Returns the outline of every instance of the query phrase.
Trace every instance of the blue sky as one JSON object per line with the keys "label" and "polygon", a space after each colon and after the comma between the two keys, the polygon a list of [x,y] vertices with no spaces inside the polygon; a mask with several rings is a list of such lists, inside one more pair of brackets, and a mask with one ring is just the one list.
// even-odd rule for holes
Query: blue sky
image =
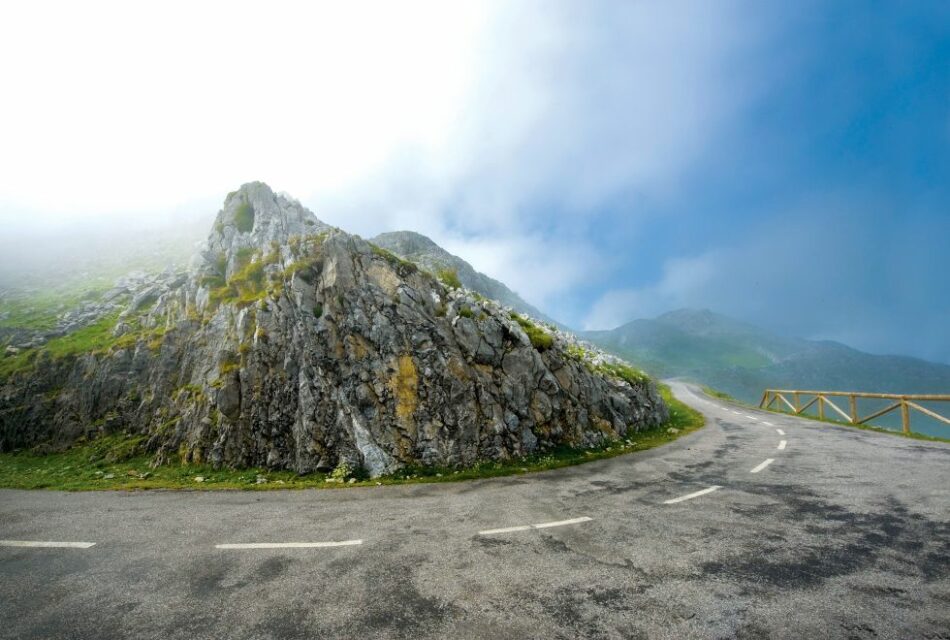
{"label": "blue sky", "polygon": [[[675,195],[641,205],[648,219],[629,234],[614,234],[610,222],[592,230],[604,245],[629,255],[607,297],[582,293],[571,304],[596,308],[581,321],[608,326],[626,317],[651,314],[676,305],[707,306],[787,333],[836,339],[874,351],[911,353],[950,362],[950,46],[950,5],[938,3],[831,3],[800,5],[787,16],[781,6],[761,18],[770,36],[756,41],[748,55],[756,61],[741,71],[760,90],[705,155],[697,159]],[[604,206],[603,221],[625,217],[623,202]],[[664,265],[676,272],[677,259],[693,277],[664,277]],[[636,235],[661,241],[626,242],[629,235]]]}
{"label": "blue sky", "polygon": [[[528,203],[529,217],[548,235],[592,246],[602,264],[574,287],[541,301],[551,313],[576,327],[603,328],[682,306],[708,307],[789,334],[838,340],[879,353],[908,353],[950,363],[950,12],[946,3],[835,3],[759,3],[736,8],[741,17],[712,37],[712,64],[704,70],[693,99],[713,105],[702,145],[677,163],[675,175],[659,174],[668,185],[632,178],[600,193],[605,197],[579,211],[557,196]],[[588,70],[591,77],[609,73],[620,86],[627,86],[622,70],[639,65],[622,46],[593,57],[607,66]],[[605,30],[624,30],[613,9],[595,16]],[[671,112],[692,122],[698,117],[672,105]],[[623,121],[622,109],[611,109],[609,116]]]}
{"label": "blue sky", "polygon": [[680,307],[706,307],[786,334],[838,340],[871,352],[908,354],[950,363],[950,8],[947,2],[438,2],[272,3],[264,13],[251,3],[171,2],[152,8],[96,0],[79,7],[63,1],[12,6],[0,30],[0,59],[21,61],[1,69],[10,100],[0,106],[0,218],[13,237],[18,227],[53,234],[76,228],[114,228],[212,218],[224,194],[245,181],[262,180],[297,197],[327,221],[364,236],[406,227],[425,233],[557,318],[576,328],[606,328]]}

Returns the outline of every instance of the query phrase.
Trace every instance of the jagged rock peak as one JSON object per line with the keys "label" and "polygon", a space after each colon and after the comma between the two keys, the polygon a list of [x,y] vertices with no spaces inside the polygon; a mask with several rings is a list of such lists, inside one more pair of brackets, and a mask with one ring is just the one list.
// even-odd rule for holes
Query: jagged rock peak
{"label": "jagged rock peak", "polygon": [[318,234],[331,228],[296,200],[281,194],[277,194],[264,182],[249,182],[227,195],[222,208],[218,213],[207,241],[207,246],[203,253],[203,267],[217,269],[224,257],[228,264],[227,276],[231,275],[236,267],[237,257],[242,249],[265,251],[275,243],[285,245],[291,237]]}
{"label": "jagged rock peak", "polygon": [[452,256],[445,250],[428,237],[417,232],[405,230],[386,232],[380,234],[374,238],[374,242],[386,248],[392,247],[398,249],[400,254],[412,255],[426,252],[430,252],[437,255]]}

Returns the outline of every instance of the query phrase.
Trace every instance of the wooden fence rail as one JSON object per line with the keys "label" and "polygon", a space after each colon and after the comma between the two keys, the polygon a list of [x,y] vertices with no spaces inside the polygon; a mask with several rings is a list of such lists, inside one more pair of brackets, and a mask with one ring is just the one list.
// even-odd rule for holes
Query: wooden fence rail
{"label": "wooden fence rail", "polygon": [[[950,394],[893,394],[829,391],[789,390],[767,389],[763,394],[759,407],[771,410],[774,403],[781,411],[783,402],[794,414],[799,415],[817,403],[818,418],[825,419],[826,408],[834,411],[850,424],[864,424],[898,409],[901,414],[903,433],[910,433],[911,410],[919,412],[950,426],[950,419],[917,403],[922,402],[950,402]],[[892,400],[893,402],[884,408],[860,418],[857,409],[857,400],[862,398]],[[848,413],[831,400],[832,397],[848,398]]]}

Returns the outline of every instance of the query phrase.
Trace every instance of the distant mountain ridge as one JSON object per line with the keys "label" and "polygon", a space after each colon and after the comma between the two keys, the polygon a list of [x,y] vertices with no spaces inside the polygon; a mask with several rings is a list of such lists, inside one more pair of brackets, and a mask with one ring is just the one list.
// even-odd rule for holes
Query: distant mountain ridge
{"label": "distant mountain ridge", "polygon": [[477,271],[465,260],[448,252],[425,235],[411,231],[394,231],[380,234],[369,241],[433,273],[443,269],[455,270],[462,285],[488,298],[499,302],[529,316],[554,324],[560,324],[527,302],[503,283]]}
{"label": "distant mountain ridge", "polygon": [[726,392],[747,402],[757,402],[766,387],[904,393],[950,393],[950,366],[902,356],[868,354],[839,343],[778,336],[763,329],[707,310],[680,309],[652,319],[636,320],[612,330],[587,332],[581,335],[592,342],[627,359],[651,373],[665,377],[689,377]]}

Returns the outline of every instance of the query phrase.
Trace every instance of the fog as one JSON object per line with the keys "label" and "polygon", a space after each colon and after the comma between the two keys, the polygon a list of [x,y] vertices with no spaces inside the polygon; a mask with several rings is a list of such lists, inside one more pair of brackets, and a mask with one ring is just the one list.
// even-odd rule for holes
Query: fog
{"label": "fog", "polygon": [[0,289],[8,296],[92,278],[106,280],[131,269],[182,268],[208,230],[226,192],[256,179],[298,198],[324,221],[367,237],[387,230],[416,229],[508,285],[549,314],[577,328],[605,328],[681,306],[701,306],[803,337],[839,339],[872,352],[900,352],[950,363],[950,283],[946,238],[950,236],[950,92],[944,71],[950,55],[938,26],[948,16],[940,4],[888,9],[856,18],[839,9],[811,3],[601,3],[551,2],[269,4],[266,13],[253,3],[167,3],[146,9],[119,2],[23,3],[6,8],[0,34],[4,102],[0,103]]}

